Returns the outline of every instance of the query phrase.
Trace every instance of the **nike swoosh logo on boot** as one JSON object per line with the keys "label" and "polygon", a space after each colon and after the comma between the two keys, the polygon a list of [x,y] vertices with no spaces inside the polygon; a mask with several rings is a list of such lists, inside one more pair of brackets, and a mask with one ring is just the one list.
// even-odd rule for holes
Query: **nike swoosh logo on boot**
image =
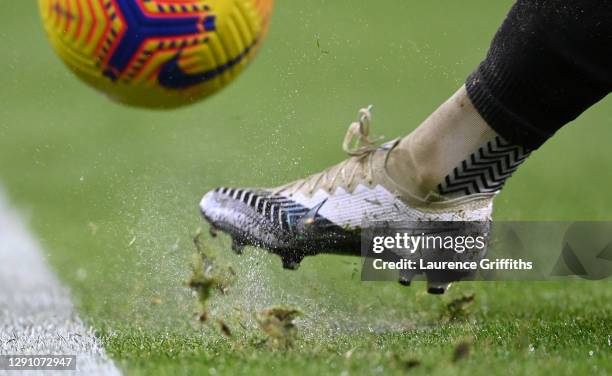
{"label": "nike swoosh logo on boot", "polygon": [[315,224],[316,218],[320,209],[328,201],[325,199],[321,202],[313,207],[300,218],[297,223],[297,228],[302,231],[311,228],[311,226]]}

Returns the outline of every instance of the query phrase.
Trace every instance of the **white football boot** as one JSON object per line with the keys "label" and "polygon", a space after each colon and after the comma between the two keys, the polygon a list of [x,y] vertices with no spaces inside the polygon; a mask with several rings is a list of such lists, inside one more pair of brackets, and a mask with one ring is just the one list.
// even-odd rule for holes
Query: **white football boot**
{"label": "white football boot", "polygon": [[[457,161],[457,167],[450,169],[436,185],[426,185],[427,175],[419,173],[418,158],[411,156],[411,148],[421,147],[418,130],[403,139],[397,139],[378,146],[369,137],[371,118],[371,107],[359,111],[359,120],[351,124],[343,142],[343,149],[349,155],[348,159],[315,175],[275,188],[264,189],[250,188],[219,188],[209,192],[202,199],[200,205],[203,216],[211,225],[211,232],[215,233],[217,229],[227,233],[233,238],[233,249],[239,253],[246,244],[262,247],[281,256],[285,268],[295,269],[305,256],[322,252],[360,255],[361,227],[372,222],[473,221],[487,223],[491,220],[492,200],[503,184],[526,155],[517,151],[498,137],[491,138],[487,130],[480,132],[478,137],[470,137],[475,152],[465,154],[466,159]],[[442,293],[448,284],[430,285],[429,292]],[[400,281],[408,284],[410,279]]]}

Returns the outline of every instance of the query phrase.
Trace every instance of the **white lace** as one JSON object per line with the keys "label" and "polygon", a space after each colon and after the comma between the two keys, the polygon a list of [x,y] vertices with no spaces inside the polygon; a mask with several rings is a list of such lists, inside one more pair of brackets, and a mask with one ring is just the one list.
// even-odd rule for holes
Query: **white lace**
{"label": "white lace", "polygon": [[381,141],[382,137],[379,137],[373,140],[369,138],[370,128],[372,120],[372,105],[370,105],[366,108],[359,109],[359,120],[350,125],[344,138],[342,146],[343,150],[350,156],[362,156],[376,150],[375,142]]}
{"label": "white lace", "polygon": [[[365,162],[367,164],[366,171],[366,180],[370,183],[373,175],[372,158],[374,152],[378,150],[377,143],[382,137],[371,139],[369,136],[372,119],[372,104],[366,108],[360,109],[358,121],[351,123],[344,138],[342,145],[343,150],[352,158],[343,161],[339,166],[330,168],[294,183],[279,188],[273,193],[279,193],[290,188],[296,192],[306,186],[309,193],[313,194],[316,189],[323,183],[329,187],[333,186],[338,177],[341,175],[345,178],[348,185],[352,184],[358,170],[362,167],[361,163]],[[350,174],[346,178],[346,169],[351,162],[355,162]],[[336,170],[331,176],[328,176],[331,170]]]}

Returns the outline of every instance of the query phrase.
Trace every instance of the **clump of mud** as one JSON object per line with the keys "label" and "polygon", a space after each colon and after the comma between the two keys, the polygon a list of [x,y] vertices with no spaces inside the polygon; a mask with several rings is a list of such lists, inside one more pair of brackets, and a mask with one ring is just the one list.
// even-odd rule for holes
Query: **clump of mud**
{"label": "clump of mud", "polygon": [[[187,285],[195,294],[197,300],[198,308],[196,315],[199,321],[203,323],[208,323],[212,326],[216,326],[220,333],[228,337],[232,337],[232,331],[228,324],[221,318],[210,317],[209,304],[213,295],[227,295],[237,275],[232,268],[215,260],[211,251],[203,240],[201,230],[198,230],[193,238],[194,250],[192,264],[192,273]],[[297,337],[298,331],[294,320],[303,315],[301,311],[297,309],[278,305],[261,311],[254,316],[259,327],[268,337],[267,341],[273,348],[286,349],[291,348]]]}
{"label": "clump of mud", "polygon": [[472,306],[475,300],[475,294],[470,294],[468,295],[463,295],[453,300],[447,304],[441,318],[444,321],[448,321],[452,322],[457,321],[462,321],[468,319],[471,313]]}
{"label": "clump of mud", "polygon": [[422,362],[418,359],[414,357],[408,357],[401,355],[397,353],[393,353],[392,356],[395,365],[405,370],[409,370],[420,366]]}
{"label": "clump of mud", "polygon": [[475,340],[473,337],[468,337],[462,339],[456,344],[453,352],[452,361],[454,364],[469,356],[471,349],[474,344]]}
{"label": "clump of mud", "polygon": [[[192,261],[192,274],[188,282],[188,287],[195,292],[198,304],[197,318],[202,322],[208,321],[208,302],[214,292],[226,295],[235,277],[235,273],[231,267],[224,267],[218,263],[216,263],[201,238],[201,230],[198,230],[196,234],[193,238],[193,242],[195,250]],[[231,331],[223,321],[217,320],[222,333],[228,336],[231,336]]]}
{"label": "clump of mud", "polygon": [[270,308],[265,309],[257,314],[256,320],[263,332],[268,336],[270,345],[276,348],[286,349],[292,347],[297,337],[298,331],[294,320],[303,315],[302,311],[286,306],[275,306]]}

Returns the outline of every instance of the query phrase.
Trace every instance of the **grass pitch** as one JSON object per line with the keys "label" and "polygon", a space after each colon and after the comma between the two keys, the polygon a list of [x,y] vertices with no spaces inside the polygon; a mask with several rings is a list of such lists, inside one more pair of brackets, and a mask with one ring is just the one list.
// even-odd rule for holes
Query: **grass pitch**
{"label": "grass pitch", "polygon": [[[297,272],[283,271],[277,258],[250,247],[241,258],[230,253],[228,238],[204,239],[219,262],[232,267],[237,277],[225,295],[216,293],[209,302],[209,315],[229,327],[231,337],[218,325],[200,325],[194,315],[196,303],[188,288],[193,234],[202,223],[196,205],[204,192],[217,186],[271,186],[315,172],[345,158],[339,146],[344,132],[360,107],[374,103],[374,133],[394,137],[408,133],[456,89],[484,55],[493,34],[512,2],[508,1],[432,2],[363,1],[335,2],[313,1],[278,2],[269,38],[253,65],[229,88],[196,106],[170,112],[136,110],[116,105],[76,80],[51,52],[40,27],[35,1],[0,1],[3,68],[0,72],[0,178],[13,201],[29,216],[55,270],[71,289],[82,315],[97,330],[111,356],[127,374],[270,374],[388,374],[410,372],[418,374],[565,373],[605,374],[612,371],[612,292],[609,282],[517,283],[459,283],[443,298],[427,296],[421,283],[407,289],[391,283],[360,283],[357,259],[334,256],[309,257]],[[608,147],[612,134],[612,103],[606,99],[536,152],[520,169],[495,202],[495,218],[510,220],[611,220],[612,155]],[[289,349],[271,348],[257,321],[257,313],[277,304],[297,308],[304,314],[296,320],[297,338]],[[462,307],[460,318],[452,320],[448,304],[474,294],[473,304]]]}

